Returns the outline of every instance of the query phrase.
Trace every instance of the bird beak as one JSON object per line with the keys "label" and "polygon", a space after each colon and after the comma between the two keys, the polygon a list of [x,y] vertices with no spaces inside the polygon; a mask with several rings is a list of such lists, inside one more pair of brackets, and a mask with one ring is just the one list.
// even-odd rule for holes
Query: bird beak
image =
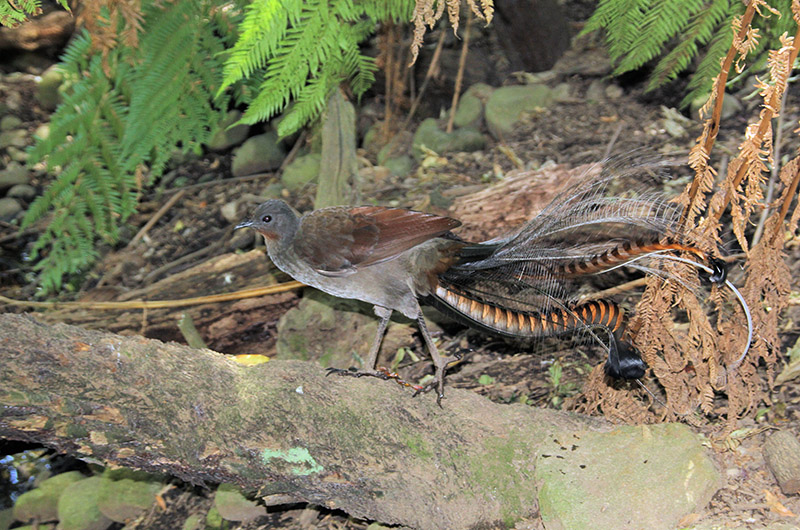
{"label": "bird beak", "polygon": [[234,229],[236,230],[249,227],[253,225],[253,221],[248,219],[243,221],[236,225]]}

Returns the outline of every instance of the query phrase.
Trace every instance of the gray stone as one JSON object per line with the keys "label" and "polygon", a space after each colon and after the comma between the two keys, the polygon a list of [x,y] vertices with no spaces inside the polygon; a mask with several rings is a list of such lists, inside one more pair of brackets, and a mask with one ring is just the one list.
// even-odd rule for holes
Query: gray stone
{"label": "gray stone", "polygon": [[484,109],[485,103],[494,90],[494,88],[484,83],[476,83],[468,88],[462,95],[459,101],[454,120],[455,127],[462,127],[471,126],[478,127],[483,119]]}
{"label": "gray stone", "polygon": [[250,126],[246,124],[233,125],[241,118],[242,113],[237,110],[230,110],[220,124],[220,128],[214,136],[208,141],[207,146],[211,151],[223,151],[240,144],[247,138],[250,130]]}
{"label": "gray stone", "polygon": [[560,83],[554,87],[551,92],[555,102],[566,102],[572,100],[572,86],[568,83]]}
{"label": "gray stone", "polygon": [[624,94],[624,90],[619,86],[615,84],[611,84],[605,88],[604,94],[607,99],[611,100],[615,100],[621,98]]}
{"label": "gray stone", "polygon": [[[70,471],[49,478],[41,482],[38,487],[22,494],[17,500],[13,509],[14,517],[19,521],[27,523],[34,519],[44,522],[58,520],[58,502],[63,491],[72,483],[83,480],[84,476],[79,471]],[[6,199],[0,199],[1,202]]]}
{"label": "gray stone", "polygon": [[97,502],[99,494],[111,485],[112,481],[106,478],[95,476],[73,483],[66,487],[59,499],[58,506],[58,513],[59,527],[63,530],[106,530],[113,522],[100,512]]}
{"label": "gray stone", "polygon": [[137,517],[154,504],[156,495],[163,486],[160,482],[139,481],[128,479],[117,480],[113,481],[104,489],[99,492],[97,498],[97,506],[103,515],[115,522],[124,523]]}
{"label": "gray stone", "polygon": [[405,176],[411,173],[414,163],[413,159],[409,156],[403,156],[391,158],[383,162],[384,167],[388,168],[391,174],[397,176]]}
{"label": "gray stone", "polygon": [[12,162],[8,164],[6,168],[0,172],[0,190],[4,190],[18,184],[27,184],[30,180],[30,175],[26,168],[17,163]]}
{"label": "gray stone", "polygon": [[587,90],[586,94],[585,99],[590,102],[602,102],[605,98],[605,89],[606,85],[603,81],[596,79],[591,82]]}
{"label": "gray stone", "polygon": [[45,139],[49,137],[50,131],[50,123],[44,123],[39,125],[34,132],[34,136],[41,139]]}
{"label": "gray stone", "polygon": [[9,509],[0,510],[0,530],[8,530],[10,526],[14,521],[13,510],[12,508],[7,508]]}
{"label": "gray stone", "polygon": [[17,200],[13,198],[7,197],[0,199],[0,219],[8,221],[14,218],[17,214],[23,210],[22,206]]}
{"label": "gray stone", "polygon": [[277,135],[273,130],[250,138],[234,151],[232,166],[232,174],[237,177],[275,170],[280,166],[285,156],[285,149],[279,144]]}
{"label": "gray stone", "polygon": [[42,107],[47,110],[54,110],[61,101],[60,87],[64,79],[63,74],[56,64],[46,70],[40,78],[37,90],[36,97]]}
{"label": "gray stone", "polygon": [[454,152],[473,152],[484,148],[486,144],[486,139],[480,132],[475,129],[467,127],[454,130],[451,134],[440,130],[437,121],[432,118],[428,118],[421,123],[414,135],[412,149],[414,157],[421,161],[424,157],[422,146],[439,154]]}
{"label": "gray stone", "polygon": [[7,115],[0,118],[0,131],[6,131],[10,130],[15,129],[22,125],[22,120],[16,116],[12,115]]}
{"label": "gray stone", "polygon": [[511,133],[515,125],[528,114],[547,107],[552,103],[553,99],[552,91],[546,86],[538,84],[532,85],[508,86],[496,89],[488,99],[485,109],[485,117],[488,128],[492,135],[499,139]]}
{"label": "gray stone", "polygon": [[236,521],[247,522],[267,514],[265,507],[259,505],[252,501],[245,498],[240,489],[232,485],[226,484],[221,484],[218,488],[214,500],[214,505],[223,519],[231,521]]}
{"label": "gray stone", "polygon": [[[538,492],[539,506],[544,523],[548,529],[611,528],[620,530],[646,528],[674,528],[685,515],[702,510],[723,483],[721,475],[703,445],[703,440],[686,426],[678,423],[619,427],[610,432],[583,433],[568,444],[552,443],[552,447],[543,447],[537,460],[533,480],[542,485]],[[658,487],[653,487],[653,477],[657,477]]]}
{"label": "gray stone", "polygon": [[[726,92],[724,95],[721,115],[721,119],[724,120],[742,112],[743,107],[740,101],[734,96]],[[708,94],[704,94],[696,98],[691,102],[690,107],[691,115],[696,119],[700,119],[699,111],[708,100]],[[706,119],[710,117],[713,110],[713,106],[704,117]]]}
{"label": "gray stone", "polygon": [[295,158],[291,163],[287,165],[281,177],[282,184],[290,191],[297,191],[307,184],[316,180],[320,172],[321,158],[321,154],[311,153],[306,155]]}
{"label": "gray stone", "polygon": [[399,131],[380,149],[377,155],[377,161],[379,165],[385,165],[385,163],[388,159],[405,155],[410,151],[413,141],[414,135],[409,131]]}
{"label": "gray stone", "polygon": [[24,150],[13,146],[6,147],[6,152],[10,158],[12,160],[21,164],[23,164],[27,161],[29,157],[28,153]]}
{"label": "gray stone", "polygon": [[241,217],[238,213],[238,201],[231,201],[221,206],[220,212],[223,217],[227,222],[231,223],[235,223],[241,219]]}
{"label": "gray stone", "polygon": [[11,187],[6,194],[7,197],[17,198],[29,202],[36,196],[36,189],[32,186],[28,184],[18,184]]}
{"label": "gray stone", "polygon": [[15,129],[0,132],[0,149],[4,149],[10,146],[19,147],[25,147],[28,143],[28,132],[23,129]]}

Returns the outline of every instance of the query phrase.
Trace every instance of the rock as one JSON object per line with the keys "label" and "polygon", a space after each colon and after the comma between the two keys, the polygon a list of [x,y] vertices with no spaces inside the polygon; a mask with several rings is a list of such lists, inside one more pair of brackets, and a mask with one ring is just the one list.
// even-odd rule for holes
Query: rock
{"label": "rock", "polygon": [[250,130],[250,126],[246,124],[233,125],[241,118],[242,113],[237,110],[230,110],[220,124],[220,130],[208,141],[207,146],[210,151],[224,151],[243,142],[247,137]]}
{"label": "rock", "polygon": [[615,100],[621,98],[624,94],[624,90],[619,85],[611,84],[605,88],[604,94],[607,99],[611,100]]}
{"label": "rock", "polygon": [[221,207],[220,212],[223,217],[227,222],[231,223],[235,223],[241,220],[241,217],[238,213],[238,201],[233,200],[225,204]]}
{"label": "rock", "polygon": [[214,500],[214,505],[222,518],[231,521],[238,521],[245,522],[250,521],[267,514],[266,508],[244,497],[239,488],[229,484],[221,484],[218,488]]}
{"label": "rock", "polygon": [[[568,444],[553,443],[552,448],[543,448],[537,461],[533,479],[542,485],[538,493],[540,512],[547,528],[612,528],[621,530],[644,528],[674,528],[685,515],[702,510],[723,483],[719,472],[703,446],[701,438],[684,425],[678,423],[619,427],[608,433],[583,433]],[[653,488],[655,476],[659,487]]]}
{"label": "rock", "polygon": [[285,156],[285,149],[279,144],[277,135],[273,130],[250,138],[234,151],[232,166],[232,174],[237,177],[274,170],[279,168]]}
{"label": "rock", "polygon": [[378,165],[385,165],[386,160],[396,157],[407,155],[410,151],[412,147],[414,136],[410,131],[399,131],[380,149],[377,155],[377,159]]}
{"label": "rock", "polygon": [[[357,366],[361,367],[377,332],[378,319],[374,316],[368,304],[334,297],[313,289],[307,289],[298,306],[288,311],[278,322],[278,338],[276,346],[279,359],[317,360],[323,367],[344,367]],[[391,359],[399,347],[410,346],[413,342],[414,330],[410,325],[390,322],[381,346],[381,352]]]}
{"label": "rock", "polygon": [[6,168],[0,172],[0,190],[4,190],[19,184],[29,184],[30,176],[26,168],[17,163],[8,163]]}
{"label": "rock", "polygon": [[391,174],[397,176],[405,176],[411,173],[414,165],[413,159],[409,156],[403,156],[389,159],[383,162],[384,167],[388,168]]}
{"label": "rock", "polygon": [[0,120],[0,131],[6,131],[18,128],[23,124],[22,120],[16,116],[12,115],[5,115]]}
{"label": "rock", "polygon": [[99,494],[111,485],[112,481],[106,478],[95,476],[72,483],[65,489],[58,502],[58,515],[59,525],[62,530],[106,530],[113,522],[100,512],[97,502]]}
{"label": "rock", "polygon": [[454,119],[454,126],[461,127],[471,126],[478,127],[482,120],[484,112],[484,105],[495,88],[483,83],[476,83],[468,88],[460,98]]}
{"label": "rock", "polygon": [[53,521],[58,519],[58,513],[57,509],[58,501],[58,497],[54,497],[41,489],[37,488],[20,495],[16,501],[13,508],[13,514],[15,519],[24,523],[28,523],[35,519],[42,521]]}
{"label": "rock", "polygon": [[45,139],[49,137],[50,129],[50,123],[44,123],[37,127],[34,132],[34,136],[41,139]]}
{"label": "rock", "polygon": [[123,523],[136,518],[155,503],[155,496],[163,486],[160,482],[139,481],[128,479],[123,479],[116,481],[112,481],[106,488],[99,492],[97,499],[97,506],[102,514],[113,521]]}
{"label": "rock", "polygon": [[205,527],[203,516],[199,514],[195,513],[188,516],[184,522],[181,530],[200,530]]}
{"label": "rock", "polygon": [[25,147],[28,143],[28,132],[23,129],[15,129],[13,130],[8,130],[0,132],[0,149],[4,149],[11,146],[16,147]]}
{"label": "rock", "polygon": [[538,84],[529,85],[509,86],[498,88],[493,92],[486,103],[485,114],[486,123],[492,135],[499,139],[509,134],[513,131],[515,124],[527,114],[549,106],[553,100],[552,91],[546,86]]}
{"label": "rock", "polygon": [[0,220],[11,221],[17,214],[23,210],[22,205],[16,199],[7,197],[0,199]]}
{"label": "rock", "polygon": [[206,515],[205,522],[205,530],[220,530],[227,529],[228,525],[226,521],[222,519],[219,512],[215,506],[212,506],[209,510]]}
{"label": "rock", "polygon": [[19,496],[13,508],[13,515],[19,521],[26,523],[34,519],[41,521],[53,521],[58,519],[58,505],[59,499],[64,490],[71,484],[84,479],[83,475],[77,471],[70,471],[49,478],[41,482],[37,488],[26,492]]}
{"label": "rock", "polygon": [[590,102],[599,102],[605,100],[605,84],[602,80],[596,79],[591,82],[586,92],[585,99]]}
{"label": "rock", "polygon": [[299,190],[307,184],[316,180],[319,175],[321,162],[321,154],[311,153],[306,155],[298,157],[285,167],[283,174],[281,176],[281,182],[290,192]]}
{"label": "rock", "polygon": [[27,152],[17,147],[10,146],[6,148],[6,152],[13,161],[23,164],[27,161],[29,156]]}
{"label": "rock", "polygon": [[425,157],[422,145],[438,154],[454,152],[473,152],[484,148],[486,144],[486,139],[480,132],[475,129],[467,127],[454,130],[451,134],[440,130],[437,121],[432,118],[428,118],[421,123],[414,135],[412,149],[414,156],[418,161]]}
{"label": "rock", "polygon": [[384,121],[375,121],[367,130],[364,135],[362,142],[362,148],[366,150],[368,153],[377,154],[383,145],[382,138],[382,129],[384,125]]}
{"label": "rock", "polygon": [[568,83],[560,83],[552,89],[551,93],[555,102],[565,102],[569,101],[573,99],[572,92],[572,86]]}
{"label": "rock", "polygon": [[39,79],[39,83],[37,89],[36,97],[43,108],[50,111],[55,110],[58,105],[61,101],[60,87],[64,79],[63,74],[56,64],[46,70]]}
{"label": "rock", "polygon": [[[728,119],[742,112],[743,107],[740,101],[734,96],[728,93],[724,94],[721,116],[722,120]],[[696,120],[701,120],[699,112],[702,107],[708,101],[708,95],[704,94],[694,99],[690,105],[691,114]],[[708,119],[713,111],[713,107],[711,107],[703,118]]]}
{"label": "rock", "polygon": [[33,186],[26,184],[16,184],[10,188],[6,194],[7,197],[17,198],[29,202],[36,196],[36,190]]}
{"label": "rock", "polygon": [[13,510],[12,508],[7,508],[9,509],[0,510],[0,530],[7,530],[14,521]]}

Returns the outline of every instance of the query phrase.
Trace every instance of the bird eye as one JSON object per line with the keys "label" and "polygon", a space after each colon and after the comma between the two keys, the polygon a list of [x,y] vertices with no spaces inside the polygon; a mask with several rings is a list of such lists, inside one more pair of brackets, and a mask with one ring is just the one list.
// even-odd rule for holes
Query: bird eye
{"label": "bird eye", "polygon": [[262,218],[262,222],[267,223],[271,222],[272,218],[270,215],[264,215]]}

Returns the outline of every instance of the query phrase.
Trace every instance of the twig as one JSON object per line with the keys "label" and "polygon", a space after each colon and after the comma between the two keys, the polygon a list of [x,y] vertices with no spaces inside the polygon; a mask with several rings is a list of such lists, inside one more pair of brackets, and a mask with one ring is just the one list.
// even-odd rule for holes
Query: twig
{"label": "twig", "polygon": [[212,252],[223,246],[223,240],[221,239],[214,243],[203,247],[198,250],[183,256],[151,271],[144,277],[143,281],[148,282],[169,270],[185,263]]}
{"label": "twig", "polygon": [[787,100],[788,84],[787,89],[783,96],[783,101],[777,119],[774,146],[773,161],[770,174],[770,178],[768,183],[766,196],[764,200],[765,205],[762,211],[755,231],[751,241],[750,248],[755,247],[760,239],[763,233],[767,219],[769,215],[774,194],[775,187],[779,173],[781,144],[782,144],[785,109],[785,104]]}
{"label": "twig", "polygon": [[181,190],[170,198],[148,221],[131,240],[125,248],[130,248],[143,238],[147,233],[174,204],[184,196],[186,192],[185,190]]}
{"label": "twig", "polygon": [[618,125],[608,143],[604,152],[603,156],[601,160],[607,160],[610,155],[613,148],[616,142],[619,137],[624,126],[624,122],[620,121]]}
{"label": "twig", "polygon": [[46,309],[91,309],[102,310],[125,309],[152,309],[182,307],[237,300],[284,292],[305,286],[296,280],[283,283],[265,287],[246,289],[229,293],[174,300],[169,300],[110,302],[39,302],[11,299],[0,295],[0,302],[13,306]]}
{"label": "twig", "polygon": [[442,30],[441,34],[424,79],[416,98],[413,102],[408,114],[402,125],[401,130],[406,130],[410,122],[419,106],[421,100],[425,93],[429,80],[433,77],[433,73],[439,61],[444,42],[446,31]]}
{"label": "twig", "polygon": [[457,107],[459,100],[463,78],[470,37],[470,30],[472,22],[472,10],[467,10],[467,21],[464,33],[457,74],[455,81],[454,93],[453,95],[450,114],[446,128],[446,133],[451,133],[453,130],[454,121]]}

